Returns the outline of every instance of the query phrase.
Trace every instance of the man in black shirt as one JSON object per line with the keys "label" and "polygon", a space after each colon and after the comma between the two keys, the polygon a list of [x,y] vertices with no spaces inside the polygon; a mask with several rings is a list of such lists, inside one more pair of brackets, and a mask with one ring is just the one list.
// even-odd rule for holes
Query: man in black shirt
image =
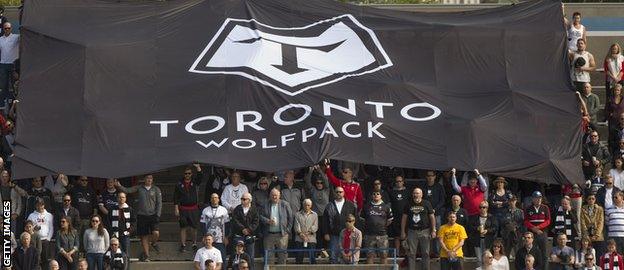
{"label": "man in black shirt", "polygon": [[[364,248],[388,248],[388,240],[387,229],[393,220],[393,215],[392,210],[389,205],[382,200],[381,190],[371,192],[372,201],[366,204],[362,213],[362,215],[365,221],[364,240]],[[367,264],[373,264],[376,256],[375,252],[368,251],[367,254]],[[381,264],[387,264],[387,251],[385,250],[380,252]]]}
{"label": "man in black shirt", "polygon": [[401,239],[407,239],[409,250],[409,269],[413,270],[417,269],[416,265],[416,255],[418,248],[420,248],[421,258],[421,265],[420,269],[430,270],[430,261],[429,256],[430,244],[430,240],[436,237],[436,232],[435,213],[433,208],[429,202],[423,199],[423,191],[419,188],[415,188],[412,193],[412,200],[405,208],[403,212],[401,224]]}
{"label": "man in black shirt", "polygon": [[[439,229],[439,226],[442,225],[442,220],[441,216],[444,212],[445,197],[446,197],[444,188],[442,184],[438,181],[437,173],[432,170],[426,171],[426,182],[420,187],[423,191],[424,195],[424,199],[430,202],[435,211],[436,223],[436,229]],[[439,242],[437,238],[432,238],[432,252],[436,258],[439,253]]]}
{"label": "man in black shirt", "polygon": [[457,218],[456,223],[461,225],[466,228],[468,221],[468,217],[467,213],[465,209],[461,207],[461,203],[462,201],[461,196],[457,195],[453,195],[451,198],[451,206],[446,212],[445,216],[447,216],[449,211],[450,212],[454,212],[455,213]]}
{"label": "man in black shirt", "polygon": [[534,242],[534,234],[529,231],[525,232],[523,237],[524,243],[523,247],[519,249],[516,253],[515,259],[514,264],[515,262],[515,269],[524,269],[524,265],[525,259],[528,254],[531,254],[534,258],[535,265],[535,269],[544,269],[542,263],[542,253],[537,245],[534,245],[533,240]]}
{"label": "man in black shirt", "polygon": [[390,237],[394,238],[394,247],[399,253],[401,244],[400,234],[401,236],[401,224],[402,214],[406,204],[409,202],[410,195],[410,190],[405,187],[404,176],[396,176],[394,186],[390,192],[390,201],[392,210],[395,215],[397,215],[397,220],[390,225],[388,233]]}
{"label": "man in black shirt", "polygon": [[[78,184],[73,187],[70,192],[72,200],[71,202],[73,207],[77,208],[80,215],[81,223],[81,228],[75,228],[80,234],[81,242],[82,244],[82,238],[85,230],[89,228],[90,224],[91,216],[97,213],[97,206],[96,193],[88,185],[88,178],[85,176],[80,176],[78,180]],[[83,245],[80,245],[81,250],[85,250],[84,249]]]}

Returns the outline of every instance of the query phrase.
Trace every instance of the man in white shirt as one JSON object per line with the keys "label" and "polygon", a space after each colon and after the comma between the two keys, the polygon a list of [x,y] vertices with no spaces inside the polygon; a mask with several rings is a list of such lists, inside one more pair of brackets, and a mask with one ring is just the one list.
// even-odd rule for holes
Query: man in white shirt
{"label": "man in white shirt", "polygon": [[205,265],[205,261],[209,259],[215,262],[216,266],[216,270],[222,269],[223,262],[221,257],[221,253],[219,250],[212,246],[213,240],[213,236],[209,234],[204,236],[204,242],[205,246],[200,249],[196,252],[194,260],[194,264],[195,270],[206,270]]}
{"label": "man in white shirt", "polygon": [[10,22],[6,22],[2,25],[2,29],[4,33],[0,38],[0,87],[1,91],[0,93],[1,101],[0,99],[1,106],[4,106],[9,90],[10,86],[9,82],[11,77],[14,70],[14,62],[19,56],[19,42],[20,38],[19,34],[15,34],[11,33],[12,27]]}
{"label": "man in white shirt", "polygon": [[45,207],[45,203],[43,199],[37,198],[35,205],[36,205],[36,210],[29,215],[27,219],[28,220],[32,221],[35,226],[35,229],[41,237],[41,263],[43,269],[47,266],[47,260],[51,259],[51,250],[52,246],[50,242],[53,236],[54,230],[53,219],[53,215],[46,211]]}
{"label": "man in white shirt", "polygon": [[211,194],[210,205],[203,209],[200,219],[200,222],[203,226],[203,235],[208,235],[208,234],[213,236],[214,247],[218,249],[221,253],[222,257],[222,261],[225,261],[226,251],[225,242],[226,238],[225,233],[225,228],[226,222],[229,222],[229,217],[228,212],[225,207],[219,205],[219,195],[215,193]]}
{"label": "man in white shirt", "polygon": [[242,195],[249,192],[247,186],[241,183],[241,177],[240,173],[235,171],[236,172],[232,172],[230,176],[231,184],[225,187],[221,196],[222,205],[228,210],[228,213],[231,213],[237,206],[241,204],[241,199]]}

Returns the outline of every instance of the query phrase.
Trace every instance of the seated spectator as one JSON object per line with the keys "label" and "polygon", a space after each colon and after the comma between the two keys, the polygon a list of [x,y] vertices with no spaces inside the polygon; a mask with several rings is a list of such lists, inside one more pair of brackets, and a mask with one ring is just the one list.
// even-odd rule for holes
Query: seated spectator
{"label": "seated spectator", "polygon": [[610,161],[610,156],[609,152],[606,147],[602,146],[599,141],[599,137],[598,132],[592,131],[590,135],[590,142],[583,145],[581,159],[582,157],[582,165],[585,179],[590,179],[595,173],[595,169],[600,166],[604,166],[606,164]]}
{"label": "seated spectator", "polygon": [[51,249],[52,247],[50,243],[53,237],[54,231],[54,226],[53,217],[45,208],[45,204],[44,199],[38,198],[36,202],[36,210],[28,216],[28,220],[32,221],[35,229],[41,237],[41,251],[40,258],[41,268],[44,269],[47,267],[48,259],[52,259],[51,256]]}
{"label": "seated spectator", "polygon": [[[237,206],[232,213],[231,228],[233,241],[236,242],[240,240],[244,241],[245,245],[245,252],[253,259],[255,254],[254,249],[255,249],[256,235],[258,234],[259,220],[259,211],[253,202],[254,199],[250,193],[246,193],[242,195],[241,201],[241,205]],[[253,270],[253,267],[249,268]]]}
{"label": "seated spectator", "polygon": [[[303,202],[303,209],[295,214],[295,218],[294,227],[296,247],[298,249],[315,249],[316,245],[316,235],[318,228],[318,216],[312,209],[312,201],[306,198]],[[314,250],[308,253],[310,265],[316,263]],[[303,262],[304,252],[297,252],[296,263],[300,264]]]}
{"label": "seated spectator", "polygon": [[589,238],[585,236],[580,240],[582,241],[577,241],[577,248],[575,252],[575,260],[574,265],[575,269],[582,269],[586,263],[585,262],[586,255],[591,255],[593,259],[594,258],[596,257],[596,250],[591,246],[591,242]]}
{"label": "seated spectator", "polygon": [[552,270],[569,270],[573,269],[573,267],[575,260],[574,256],[575,254],[574,250],[570,247],[566,246],[567,240],[567,236],[562,233],[557,235],[556,241],[557,239],[557,244],[554,246],[552,248],[550,259],[552,263]]}
{"label": "seated spectator", "polygon": [[86,254],[86,258],[89,266],[89,270],[104,270],[103,257],[105,252],[109,249],[110,245],[109,241],[110,237],[108,232],[103,226],[101,217],[97,215],[93,215],[90,219],[91,224],[90,228],[86,229],[84,233],[83,239],[83,243]]}
{"label": "seated spectator", "polygon": [[602,270],[619,270],[624,269],[624,259],[621,254],[617,253],[617,246],[614,240],[611,239],[607,241],[607,253],[600,257],[599,267],[602,267]]}
{"label": "seated spectator", "polygon": [[241,261],[252,261],[248,254],[245,251],[245,242],[241,240],[240,240],[235,243],[235,249],[234,253],[230,256],[227,269],[238,270],[240,269],[240,265]]}
{"label": "seated spectator", "polygon": [[457,217],[453,211],[447,213],[447,223],[441,226],[437,235],[440,242],[441,249],[440,256],[440,265],[442,270],[462,270],[463,251],[462,248],[466,239],[468,238],[465,228],[461,224],[456,223]]}
{"label": "seated spectator", "polygon": [[604,238],[603,234],[604,224],[604,212],[603,208],[596,203],[596,194],[590,193],[587,197],[587,204],[582,207],[581,212],[581,234],[585,238],[591,242],[587,246],[592,246],[597,249],[598,254],[604,253]]}
{"label": "seated spectator", "polygon": [[351,264],[355,265],[358,264],[360,255],[360,250],[362,246],[362,232],[358,229],[355,226],[356,219],[354,215],[350,214],[347,218],[344,229],[340,233],[340,248],[343,262],[347,264]]}
{"label": "seated spectator", "polygon": [[509,270],[510,266],[508,258],[505,254],[505,248],[501,239],[495,239],[492,245],[492,254],[493,258],[492,263],[492,269],[495,270]]}
{"label": "seated spectator", "polygon": [[489,250],[485,250],[482,255],[482,257],[481,266],[475,269],[478,270],[494,270],[493,264],[493,260],[494,258],[492,254]]}
{"label": "seated spectator", "polygon": [[210,233],[204,236],[203,241],[205,246],[197,250],[194,259],[194,265],[196,270],[207,270],[205,262],[208,260],[212,260],[215,264],[215,269],[221,270],[221,267],[223,263],[222,258],[220,251],[212,246],[213,241],[213,237]]}
{"label": "seated spectator", "polygon": [[104,255],[103,262],[104,260],[105,269],[110,270],[125,270],[129,268],[130,261],[127,255],[120,247],[120,241],[116,238],[113,237],[110,241],[110,248]]}
{"label": "seated spectator", "polygon": [[50,260],[49,264],[49,268],[47,269],[52,270],[60,270],[59,263],[55,260]]}
{"label": "seated spectator", "polygon": [[13,265],[13,269],[21,270],[22,269],[38,269],[39,263],[37,252],[34,247],[30,246],[31,241],[30,237],[32,236],[27,232],[23,232],[20,237],[21,246],[15,250],[11,256],[11,258]]}
{"label": "seated spectator", "polygon": [[[523,268],[531,269],[534,267],[541,270],[544,269],[542,265],[542,252],[537,245],[534,245],[534,235],[531,231],[526,231],[523,236],[524,243],[522,247],[516,252],[515,257],[514,263],[515,265],[515,269],[525,269]],[[531,267],[525,266],[524,264],[529,256],[532,258]]]}
{"label": "seated spectator", "polygon": [[78,252],[80,244],[80,238],[77,231],[73,227],[70,217],[64,216],[66,217],[61,217],[60,224],[60,228],[56,235],[56,242],[57,254],[56,258],[59,264],[60,269],[65,270],[72,270],[76,268],[77,264],[76,264],[78,257]]}

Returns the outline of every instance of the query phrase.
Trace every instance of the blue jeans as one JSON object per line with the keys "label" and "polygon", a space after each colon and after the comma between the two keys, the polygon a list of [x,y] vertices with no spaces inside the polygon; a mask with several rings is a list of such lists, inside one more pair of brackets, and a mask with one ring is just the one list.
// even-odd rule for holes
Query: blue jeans
{"label": "blue jeans", "polygon": [[214,243],[213,246],[218,249],[221,253],[222,261],[224,265],[227,265],[227,259],[226,261],[227,256],[226,251],[226,247],[224,243]]}
{"label": "blue jeans", "polygon": [[334,264],[338,263],[340,257],[341,257],[339,244],[340,242],[340,237],[337,235],[330,235],[329,249],[330,251],[330,263]]}
{"label": "blue jeans", "polygon": [[121,250],[127,254],[130,254],[129,247],[130,249],[130,238],[127,236],[120,236],[119,238],[120,246]]}
{"label": "blue jeans", "polygon": [[102,270],[104,269],[103,260],[103,253],[88,253],[86,254],[86,258],[88,265],[88,269],[91,270]]}

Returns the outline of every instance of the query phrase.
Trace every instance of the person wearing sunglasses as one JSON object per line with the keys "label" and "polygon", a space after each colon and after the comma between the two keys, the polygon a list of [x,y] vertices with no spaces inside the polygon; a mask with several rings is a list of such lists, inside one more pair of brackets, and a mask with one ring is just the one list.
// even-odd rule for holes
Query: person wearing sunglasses
{"label": "person wearing sunglasses", "polygon": [[330,263],[334,264],[337,263],[340,256],[339,243],[341,240],[339,234],[344,228],[349,215],[357,216],[355,204],[349,201],[344,198],[345,190],[341,187],[335,187],[335,199],[327,205],[324,212],[325,220],[323,225],[325,234],[324,237],[325,241],[329,242],[328,247],[331,250],[330,255]]}
{"label": "person wearing sunglasses", "polygon": [[[382,198],[380,190],[371,192],[372,200],[364,206],[364,210],[362,212],[362,216],[365,221],[364,240],[364,246],[367,248],[381,248],[388,249],[388,234],[387,234],[389,225],[393,222],[394,216],[391,207]],[[373,264],[376,256],[379,255],[381,264],[387,264],[387,249],[379,252],[370,251],[366,252],[367,256],[367,264]]]}
{"label": "person wearing sunglasses", "polygon": [[596,203],[597,199],[595,194],[591,193],[586,197],[587,205],[582,206],[581,213],[581,235],[587,238],[590,242],[589,244],[594,247],[599,254],[603,254],[605,249],[604,244],[604,237],[603,233],[604,225],[604,210],[601,206]]}
{"label": "person wearing sunglasses", "polygon": [[89,219],[90,223],[90,227],[85,231],[83,238],[83,243],[86,254],[86,258],[88,263],[88,270],[104,270],[103,257],[105,253],[110,247],[110,237],[108,232],[103,226],[101,217],[98,215],[94,215]]}
{"label": "person wearing sunglasses", "polygon": [[126,252],[123,251],[120,246],[120,242],[117,238],[113,237],[110,241],[110,248],[104,255],[104,259],[105,269],[114,270],[127,270],[130,262]]}
{"label": "person wearing sunglasses", "polygon": [[479,205],[479,215],[469,217],[468,225],[469,235],[468,241],[469,245],[473,246],[479,262],[481,262],[483,251],[490,248],[497,234],[498,224],[497,219],[493,215],[489,213],[489,203],[486,201],[482,201]]}
{"label": "person wearing sunglasses", "polygon": [[595,173],[595,169],[600,166],[606,166],[610,161],[610,154],[608,149],[604,146],[599,143],[599,135],[597,131],[592,131],[590,134],[590,141],[583,145],[581,155],[582,163],[582,167],[585,179],[590,179]]}
{"label": "person wearing sunglasses", "polygon": [[185,252],[186,250],[187,233],[190,233],[192,240],[192,247],[193,251],[197,251],[197,230],[199,227],[199,223],[200,214],[198,189],[203,180],[203,173],[200,164],[194,163],[193,166],[197,170],[197,175],[193,177],[193,171],[192,167],[187,167],[184,171],[183,179],[175,186],[173,201],[174,201],[174,213],[178,220],[180,228],[180,252]]}
{"label": "person wearing sunglasses", "polygon": [[354,226],[356,221],[355,215],[349,214],[345,223],[345,228],[341,231],[339,236],[340,242],[340,247],[341,257],[344,263],[354,265],[358,264],[359,259],[360,255],[360,250],[362,246],[362,232]]}
{"label": "person wearing sunglasses", "polygon": [[325,172],[331,184],[335,187],[342,187],[345,193],[344,196],[345,199],[352,202],[356,204],[358,211],[360,211],[363,207],[363,192],[360,184],[356,182],[353,178],[353,170],[347,167],[343,168],[342,172],[342,179],[335,176],[329,164],[326,164],[326,168]]}
{"label": "person wearing sunglasses", "polygon": [[329,181],[319,165],[308,167],[308,170],[304,177],[304,181],[306,186],[306,191],[308,191],[313,204],[313,210],[318,216],[318,220],[319,230],[316,235],[317,237],[317,248],[324,247],[322,238],[325,233],[322,224],[324,224],[324,212],[332,197],[332,193],[329,185]]}
{"label": "person wearing sunglasses", "polygon": [[524,225],[527,229],[527,230],[532,232],[534,240],[542,253],[540,258],[536,257],[538,268],[541,269],[541,266],[545,265],[548,255],[546,252],[546,245],[548,236],[546,231],[551,223],[550,208],[546,205],[542,204],[542,193],[539,191],[534,191],[532,195],[532,204],[525,209],[525,218]]}
{"label": "person wearing sunglasses", "polygon": [[[241,205],[237,206],[232,213],[231,218],[231,233],[233,242],[237,242],[242,239],[244,243],[244,249],[251,259],[255,257],[255,247],[256,237],[260,223],[259,222],[259,210],[253,202],[256,199],[249,193],[244,193],[241,199]],[[253,266],[250,268],[253,270]]]}

